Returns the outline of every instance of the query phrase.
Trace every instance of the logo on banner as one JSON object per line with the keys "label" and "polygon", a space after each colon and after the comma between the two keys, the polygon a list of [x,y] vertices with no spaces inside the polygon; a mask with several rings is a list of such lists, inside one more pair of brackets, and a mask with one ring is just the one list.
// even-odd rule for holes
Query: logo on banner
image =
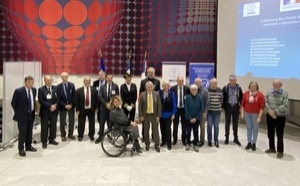
{"label": "logo on banner", "polygon": [[179,75],[179,70],[176,68],[171,68],[169,72],[169,76],[172,78],[177,78]]}
{"label": "logo on banner", "polygon": [[256,2],[256,3],[245,4],[243,7],[243,17],[255,16],[260,15],[260,2]]}

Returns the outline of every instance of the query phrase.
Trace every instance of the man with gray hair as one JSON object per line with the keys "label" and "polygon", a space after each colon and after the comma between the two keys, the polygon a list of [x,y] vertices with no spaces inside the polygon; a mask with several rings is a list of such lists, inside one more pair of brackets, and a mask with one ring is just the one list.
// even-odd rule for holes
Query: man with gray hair
{"label": "man with gray hair", "polygon": [[226,146],[229,142],[230,127],[231,119],[232,116],[233,131],[234,135],[234,143],[235,143],[239,146],[241,146],[241,143],[239,142],[238,135],[238,123],[240,110],[240,106],[243,98],[243,92],[240,86],[236,83],[237,79],[235,75],[231,74],[229,77],[229,83],[225,86],[224,86],[222,90],[223,94],[223,100],[222,109],[225,113],[225,142]]}
{"label": "man with gray hair", "polygon": [[275,147],[274,134],[276,130],[277,140],[277,157],[278,159],[282,159],[284,155],[283,153],[284,151],[284,147],[283,138],[287,112],[288,98],[288,93],[284,90],[281,88],[282,84],[281,80],[277,79],[275,79],[272,84],[273,85],[273,89],[265,95],[266,102],[267,116],[268,135],[269,143],[269,149],[264,152],[269,153],[276,153]]}
{"label": "man with gray hair", "polygon": [[202,147],[204,145],[205,139],[205,126],[206,116],[209,106],[209,97],[207,89],[202,86],[202,79],[198,77],[194,80],[194,84],[198,87],[198,94],[201,95],[203,102],[203,113],[200,122],[200,140],[198,144],[199,147]]}
{"label": "man with gray hair", "polygon": [[217,86],[217,80],[216,78],[212,78],[210,81],[210,86],[208,89],[209,98],[210,102],[207,114],[207,132],[208,138],[207,136],[208,142],[208,146],[211,147],[212,145],[212,125],[214,128],[214,142],[216,147],[219,148],[219,142],[218,138],[219,134],[219,125],[222,107],[223,99],[222,89]]}

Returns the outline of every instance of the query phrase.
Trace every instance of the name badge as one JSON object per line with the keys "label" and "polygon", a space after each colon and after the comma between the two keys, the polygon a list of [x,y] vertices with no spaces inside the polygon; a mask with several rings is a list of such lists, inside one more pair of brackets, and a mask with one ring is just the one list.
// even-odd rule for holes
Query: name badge
{"label": "name badge", "polygon": [[47,98],[46,96],[47,99],[52,99],[52,95],[51,94],[47,94]]}
{"label": "name badge", "polygon": [[112,90],[112,95],[115,95],[116,94],[115,90]]}

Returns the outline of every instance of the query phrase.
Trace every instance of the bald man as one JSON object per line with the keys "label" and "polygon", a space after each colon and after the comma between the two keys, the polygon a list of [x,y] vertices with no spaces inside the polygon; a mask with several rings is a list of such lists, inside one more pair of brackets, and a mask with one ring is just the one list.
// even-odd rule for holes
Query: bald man
{"label": "bald man", "polygon": [[286,120],[288,101],[288,93],[284,90],[282,88],[282,84],[281,80],[277,79],[275,79],[272,84],[273,88],[265,95],[266,103],[267,115],[266,113],[267,119],[268,133],[269,145],[269,149],[264,152],[269,153],[276,153],[274,135],[276,130],[277,142],[277,158],[279,159],[283,158],[284,154],[283,155],[284,149],[283,137],[284,135],[284,129]]}
{"label": "bald man", "polygon": [[73,134],[74,130],[74,122],[75,112],[74,108],[75,108],[74,102],[75,90],[75,85],[71,82],[68,81],[69,75],[67,72],[62,72],[61,75],[62,82],[61,83],[57,85],[57,89],[58,95],[60,99],[59,105],[60,125],[61,139],[63,142],[66,141],[66,137],[67,133],[66,134],[65,126],[67,125],[66,121],[66,117],[68,114],[68,120],[69,118],[68,125],[68,138],[72,140],[76,139],[75,138]]}
{"label": "bald man", "polygon": [[[56,145],[59,143],[55,141],[56,135],[56,130],[58,111],[59,97],[58,95],[56,86],[52,86],[52,78],[50,75],[46,75],[45,77],[44,75],[44,81],[45,85],[39,88],[38,91],[38,100],[40,104],[41,131],[41,140],[43,149],[46,149],[48,140],[49,138],[49,144]],[[49,137],[48,135],[49,132]]]}

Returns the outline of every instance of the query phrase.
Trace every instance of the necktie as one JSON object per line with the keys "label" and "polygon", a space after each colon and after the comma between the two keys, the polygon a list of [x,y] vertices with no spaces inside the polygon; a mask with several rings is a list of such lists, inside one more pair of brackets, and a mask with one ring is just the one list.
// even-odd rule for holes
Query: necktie
{"label": "necktie", "polygon": [[183,106],[182,92],[182,87],[180,87],[180,91],[179,98],[180,96],[179,101],[179,107],[182,108]]}
{"label": "necktie", "polygon": [[87,87],[86,96],[85,101],[85,105],[88,106],[89,104],[89,87]]}
{"label": "necktie", "polygon": [[67,97],[67,87],[68,87],[66,82],[65,84],[64,82],[64,92],[66,99]]}
{"label": "necktie", "polygon": [[32,104],[30,92],[30,89],[28,89],[28,100],[29,104],[28,113],[30,113],[32,109]]}
{"label": "necktie", "polygon": [[108,101],[110,101],[111,95],[111,87],[109,83],[108,90],[108,94],[107,95]]}
{"label": "necktie", "polygon": [[153,108],[152,110],[153,103],[152,94],[150,94],[148,95],[147,104],[147,113],[152,114],[153,110],[152,112]]}

